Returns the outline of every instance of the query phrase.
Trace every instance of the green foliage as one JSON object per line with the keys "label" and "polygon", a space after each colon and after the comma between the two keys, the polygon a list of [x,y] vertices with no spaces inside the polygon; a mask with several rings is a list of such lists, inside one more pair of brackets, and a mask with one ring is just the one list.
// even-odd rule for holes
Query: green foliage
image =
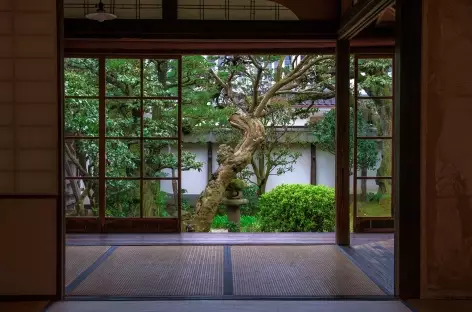
{"label": "green foliage", "polygon": [[[321,149],[334,154],[336,149],[335,142],[336,144],[336,111],[333,109],[325,113],[322,119],[312,125],[313,132],[317,146]],[[378,154],[376,142],[372,140],[358,140],[357,159],[357,170],[366,169],[373,169],[376,167],[378,159]],[[369,124],[363,119],[362,112],[358,112],[358,133],[365,133],[369,131]],[[350,162],[350,168],[353,168],[353,154],[354,140],[351,134],[349,138],[350,154],[349,160]],[[350,118],[349,131],[352,135],[354,125],[353,126],[354,109],[350,108]]]}
{"label": "green foliage", "polygon": [[[258,217],[252,216],[242,215],[240,222],[240,232],[260,232],[260,222]],[[236,230],[235,225],[228,221],[227,215],[218,215],[214,217],[213,222],[211,227],[214,229],[232,229]]]}
{"label": "green foliage", "polygon": [[[106,164],[106,175],[117,179],[107,181],[106,195],[107,199],[106,215],[118,217],[137,217],[140,213],[140,201],[144,201],[144,212],[157,217],[164,217],[168,215],[167,203],[175,194],[162,193],[159,181],[147,183],[143,193],[144,198],[140,198],[140,186],[138,182],[118,178],[139,177],[141,169],[145,176],[153,178],[174,177],[178,174],[177,147],[175,141],[163,140],[152,140],[147,138],[176,137],[178,132],[178,106],[175,100],[143,100],[143,112],[139,100],[110,99],[105,101],[106,117],[106,136],[111,137],[131,137],[131,139],[108,139],[105,146]],[[144,76],[143,85],[141,85],[141,61],[136,59],[105,59],[106,78],[105,92],[108,97],[134,97],[143,95],[148,97],[167,96],[177,96],[178,92],[178,60],[145,59],[142,63]],[[189,114],[185,121],[187,132],[195,129],[192,112],[198,112],[197,118],[211,117],[210,110],[216,110],[206,105],[211,98],[212,88],[199,88],[198,84],[203,83],[209,86],[207,77],[208,65],[202,56],[189,56],[184,63],[183,92],[183,102],[192,105],[183,105],[183,111]],[[68,58],[65,61],[65,95],[70,96],[99,96],[98,59]],[[98,136],[99,117],[98,99],[70,98],[65,101],[65,130],[68,136],[75,135],[83,137]],[[74,165],[80,169],[79,177],[98,177],[98,140],[69,140],[65,147],[67,155]],[[196,154],[183,151],[182,156],[182,170],[201,170],[203,163],[196,161]],[[98,195],[98,183],[88,182],[94,180],[74,180],[70,183],[82,183],[92,188],[92,193]],[[141,146],[141,122],[143,125],[144,146]],[[139,159],[143,150],[144,163]],[[98,207],[92,206],[92,211],[96,211]]]}
{"label": "green foliage", "polygon": [[259,202],[258,187],[255,185],[250,185],[243,189],[243,198],[247,199],[250,202],[246,205],[241,206],[240,209],[242,214],[248,216],[254,216],[258,214],[259,210]]}
{"label": "green foliage", "polygon": [[334,231],[335,223],[335,194],[334,189],[322,185],[286,184],[277,187],[260,197],[260,214],[261,230],[264,232],[329,232]]}

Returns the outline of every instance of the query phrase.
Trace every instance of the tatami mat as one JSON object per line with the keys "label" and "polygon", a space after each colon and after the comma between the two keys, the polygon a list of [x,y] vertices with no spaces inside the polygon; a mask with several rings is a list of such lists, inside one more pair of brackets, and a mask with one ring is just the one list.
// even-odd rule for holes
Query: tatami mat
{"label": "tatami mat", "polygon": [[142,246],[136,247],[126,246],[118,248],[69,295],[79,296],[115,296],[122,297],[131,296],[135,297],[142,296],[223,296],[223,246]]}
{"label": "tatami mat", "polygon": [[65,256],[66,260],[65,281],[66,287],[83,272],[102,256],[110,247],[106,246],[66,246],[66,254]]}
{"label": "tatami mat", "polygon": [[365,296],[386,295],[383,291],[343,255],[336,246],[324,245],[316,246],[235,246],[231,247],[234,295],[239,296]]}

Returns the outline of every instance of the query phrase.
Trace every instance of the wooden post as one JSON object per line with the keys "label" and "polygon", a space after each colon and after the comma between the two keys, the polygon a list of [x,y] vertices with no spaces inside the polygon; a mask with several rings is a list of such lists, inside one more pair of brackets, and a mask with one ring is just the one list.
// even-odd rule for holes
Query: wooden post
{"label": "wooden post", "polygon": [[311,184],[313,185],[317,185],[317,180],[316,176],[317,172],[317,167],[316,148],[316,144],[312,143],[311,146],[311,169],[310,174]]}
{"label": "wooden post", "polygon": [[349,197],[349,128],[350,116],[349,112],[350,84],[350,61],[349,40],[338,40],[336,44],[336,191],[336,244],[346,246],[350,244],[350,220]]}
{"label": "wooden post", "polygon": [[421,151],[421,95],[422,83],[421,79],[422,49],[421,45],[422,37],[422,1],[396,0],[396,21],[397,25],[396,38],[395,73],[394,138],[394,166],[393,183],[395,190],[393,199],[395,210],[395,295],[405,300],[419,298],[420,294],[421,250],[421,204],[420,199],[421,189],[420,185]]}
{"label": "wooden post", "polygon": [[162,3],[162,14],[163,20],[177,20],[178,10],[178,1],[176,0],[164,0]]}

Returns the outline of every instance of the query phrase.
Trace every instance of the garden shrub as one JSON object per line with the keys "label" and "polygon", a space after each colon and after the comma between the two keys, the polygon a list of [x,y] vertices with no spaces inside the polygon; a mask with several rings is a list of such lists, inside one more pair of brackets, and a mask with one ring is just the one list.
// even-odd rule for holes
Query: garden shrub
{"label": "garden shrub", "polygon": [[321,185],[291,184],[286,184],[278,186],[269,192],[261,196],[259,203],[261,228],[262,232],[329,232],[334,231],[335,225],[335,193],[334,189]]}
{"label": "garden shrub", "polygon": [[251,185],[243,189],[243,198],[247,199],[250,202],[246,205],[241,206],[241,213],[242,215],[251,216],[255,216],[259,211],[259,200],[258,189],[259,189],[257,185]]}

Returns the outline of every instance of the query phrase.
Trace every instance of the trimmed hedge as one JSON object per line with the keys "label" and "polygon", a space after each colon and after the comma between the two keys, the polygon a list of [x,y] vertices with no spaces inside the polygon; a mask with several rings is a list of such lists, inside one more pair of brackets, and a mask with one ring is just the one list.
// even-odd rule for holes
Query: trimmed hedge
{"label": "trimmed hedge", "polygon": [[287,184],[278,186],[269,192],[261,196],[259,203],[261,228],[262,232],[332,232],[335,228],[335,193],[334,189],[321,185],[293,184]]}

